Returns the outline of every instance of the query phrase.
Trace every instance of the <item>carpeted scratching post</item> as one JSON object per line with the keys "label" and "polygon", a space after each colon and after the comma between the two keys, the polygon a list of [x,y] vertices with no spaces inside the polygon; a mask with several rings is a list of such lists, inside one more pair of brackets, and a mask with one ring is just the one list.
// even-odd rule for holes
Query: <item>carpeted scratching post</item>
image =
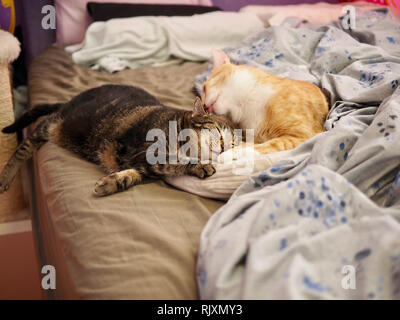
{"label": "carpeted scratching post", "polygon": [[[20,52],[20,45],[17,39],[12,35],[6,31],[0,30],[0,117],[0,130],[14,121],[14,114],[12,96],[12,91],[10,69],[10,63],[14,61],[18,56]],[[7,192],[0,194],[0,223],[5,222],[18,220],[26,218],[21,212],[25,206],[22,189],[20,175],[18,174]],[[16,149],[17,145],[17,139],[16,134],[7,135],[0,132],[0,172]]]}

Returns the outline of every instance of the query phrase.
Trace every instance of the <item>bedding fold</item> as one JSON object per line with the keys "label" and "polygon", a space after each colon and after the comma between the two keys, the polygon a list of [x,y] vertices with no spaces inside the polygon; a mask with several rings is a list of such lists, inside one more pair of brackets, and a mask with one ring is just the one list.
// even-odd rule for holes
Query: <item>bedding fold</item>
{"label": "bedding fold", "polygon": [[[226,50],[233,62],[254,65],[277,75],[311,81],[330,91],[334,104],[325,123],[325,132],[321,133],[290,151],[270,168],[252,176],[238,188],[228,202],[213,215],[202,232],[197,267],[197,278],[202,299],[400,299],[400,289],[400,54],[399,49],[400,37],[398,21],[384,11],[357,14],[357,30],[341,30],[338,22],[318,28],[305,26],[301,28],[271,27]],[[202,83],[208,72],[197,77],[197,84]]]}
{"label": "bedding fold", "polygon": [[220,48],[232,45],[253,33],[262,30],[264,26],[260,19],[253,14],[226,12],[213,12],[187,17],[142,17],[114,19],[104,22],[96,22],[91,24],[86,33],[85,39],[80,48],[72,54],[74,62],[78,64],[107,71],[111,73],[125,69],[132,69],[147,65],[160,66],[178,62],[182,60],[193,61],[205,61],[210,57],[212,48]]}

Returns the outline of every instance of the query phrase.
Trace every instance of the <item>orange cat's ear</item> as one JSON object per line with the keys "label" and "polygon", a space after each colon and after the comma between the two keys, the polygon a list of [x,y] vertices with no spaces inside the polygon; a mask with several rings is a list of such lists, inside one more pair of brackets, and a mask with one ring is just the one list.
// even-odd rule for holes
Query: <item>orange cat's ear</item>
{"label": "orange cat's ear", "polygon": [[224,51],[218,49],[214,49],[212,50],[213,64],[213,68],[216,69],[220,68],[222,65],[230,63],[229,57],[226,55]]}
{"label": "orange cat's ear", "polygon": [[205,114],[206,113],[202,105],[201,101],[202,100],[198,97],[197,96],[194,102],[194,109],[193,107],[192,117],[193,117],[197,115]]}

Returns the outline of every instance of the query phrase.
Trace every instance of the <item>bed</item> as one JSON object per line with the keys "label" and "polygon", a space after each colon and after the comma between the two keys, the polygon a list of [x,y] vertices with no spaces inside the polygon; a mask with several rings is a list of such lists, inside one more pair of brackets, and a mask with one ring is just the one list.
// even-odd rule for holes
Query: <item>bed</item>
{"label": "bed", "polygon": [[[55,298],[116,299],[196,299],[195,263],[200,233],[207,220],[223,203],[180,191],[161,181],[140,185],[129,191],[104,198],[97,198],[92,195],[94,184],[103,174],[97,167],[52,144],[46,144],[34,158],[34,198],[37,202],[35,208],[39,247],[46,252],[41,252],[42,265],[48,264],[55,265],[57,272],[57,290],[48,292]],[[207,68],[207,63],[183,63],[179,65],[156,68],[152,67],[123,71],[112,75],[91,70],[73,63],[70,54],[60,47],[54,46],[44,51],[32,64],[29,77],[29,96],[31,105],[46,102],[66,101],[81,91],[106,83],[138,85],[155,95],[165,104],[179,108],[190,108],[194,97],[192,90],[194,76]]]}
{"label": "bed", "polygon": [[[104,198],[95,198],[92,194],[93,185],[103,174],[97,167],[50,143],[43,146],[30,164],[31,202],[41,264],[55,265],[57,272],[57,290],[46,292],[49,298],[64,299],[74,298],[91,299],[140,299],[259,298],[335,298],[324,292],[308,292],[293,296],[287,295],[287,288],[282,289],[275,295],[270,296],[256,285],[270,280],[273,287],[287,282],[277,282],[259,265],[265,262],[262,255],[247,267],[254,275],[249,282],[242,283],[245,257],[251,254],[248,243],[270,228],[271,215],[264,215],[265,220],[242,220],[245,207],[253,218],[259,214],[249,203],[260,205],[263,209],[277,206],[271,195],[274,184],[281,185],[301,169],[317,138],[288,155],[285,166],[272,167],[272,171],[262,171],[242,185],[228,203],[199,196],[180,190],[160,181],[139,185],[128,191]],[[73,62],[71,54],[59,46],[51,46],[35,59],[29,70],[29,95],[30,107],[40,103],[62,102],[87,89],[108,83],[137,85],[150,92],[166,105],[184,109],[190,109],[194,98],[193,85],[198,84],[207,76],[208,62],[190,62],[182,60],[166,66],[136,68],[111,73],[96,71]],[[289,48],[285,41],[277,41],[278,45],[266,53],[273,54],[274,63],[261,66],[284,76],[318,82],[316,74],[324,72],[307,73],[311,68],[296,69],[296,63],[283,65],[273,50],[281,46]],[[236,62],[252,64],[257,63],[238,53],[238,46],[230,46],[226,50]],[[282,31],[278,26],[267,31],[275,34],[275,39],[291,39],[296,32],[285,27],[286,37],[278,36]],[[261,33],[240,43],[251,50],[252,42],[263,41],[266,35]],[[331,112],[332,121],[327,121],[326,128],[334,125],[347,105],[342,105],[337,113]],[[238,236],[240,221],[248,221],[253,228],[246,229]],[[291,168],[293,174],[280,175],[280,169]],[[298,19],[287,22],[297,27],[305,22]],[[328,81],[325,85],[335,94],[337,88]],[[322,288],[310,281],[305,283],[317,289]],[[271,202],[263,202],[264,192]],[[273,240],[287,247],[278,237]],[[257,229],[258,221],[263,227],[262,232]],[[310,35],[315,31],[312,25],[309,30]],[[374,205],[367,210],[376,210]],[[314,49],[313,42],[307,42]],[[361,113],[361,120],[367,115]],[[298,54],[292,54],[295,60]]]}
{"label": "bed", "polygon": [[[29,164],[27,172],[30,182],[30,203],[33,215],[32,219],[39,255],[40,265],[53,265],[57,271],[57,289],[45,291],[50,299],[198,299],[198,294],[195,271],[196,258],[201,230],[210,217],[225,202],[210,199],[179,190],[161,181],[143,184],[128,191],[104,198],[93,197],[94,184],[104,174],[99,168],[48,142],[40,150]],[[75,63],[65,46],[49,46],[30,64],[28,80],[29,108],[41,103],[64,102],[83,91],[100,85],[112,83],[139,86],[154,95],[165,105],[182,109],[192,109],[195,94],[193,90],[195,76],[207,70],[208,64],[204,55],[209,55],[212,47],[205,42],[209,37],[203,28],[197,28],[207,49],[202,48],[202,56],[169,60],[156,66],[138,66],[134,69],[97,71]],[[213,36],[219,41],[226,39],[232,44],[254,29],[261,30],[264,24],[255,17],[247,16],[246,27],[235,27],[225,31],[229,36]],[[226,13],[226,19],[213,18],[213,23],[223,27],[225,20],[232,25],[237,18],[236,14]],[[199,37],[193,37],[189,28],[176,28],[177,33],[185,31],[187,41],[199,43]],[[185,15],[178,20],[191,23]],[[190,49],[193,57],[200,47]],[[62,28],[56,32],[66,33],[67,28]],[[55,2],[68,8],[67,3]],[[210,1],[192,1],[197,2],[210,4]],[[183,47],[181,53],[190,52]],[[104,24],[113,24],[112,20]]]}

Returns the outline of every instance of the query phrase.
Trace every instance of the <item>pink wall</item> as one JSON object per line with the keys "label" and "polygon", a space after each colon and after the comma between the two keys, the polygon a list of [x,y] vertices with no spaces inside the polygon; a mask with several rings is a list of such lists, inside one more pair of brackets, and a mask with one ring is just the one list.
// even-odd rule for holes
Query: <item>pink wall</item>
{"label": "pink wall", "polygon": [[230,11],[234,11],[238,10],[242,7],[248,5],[285,5],[290,4],[313,3],[322,2],[320,1],[331,3],[338,3],[338,0],[212,0],[213,4],[220,7],[224,10]]}

